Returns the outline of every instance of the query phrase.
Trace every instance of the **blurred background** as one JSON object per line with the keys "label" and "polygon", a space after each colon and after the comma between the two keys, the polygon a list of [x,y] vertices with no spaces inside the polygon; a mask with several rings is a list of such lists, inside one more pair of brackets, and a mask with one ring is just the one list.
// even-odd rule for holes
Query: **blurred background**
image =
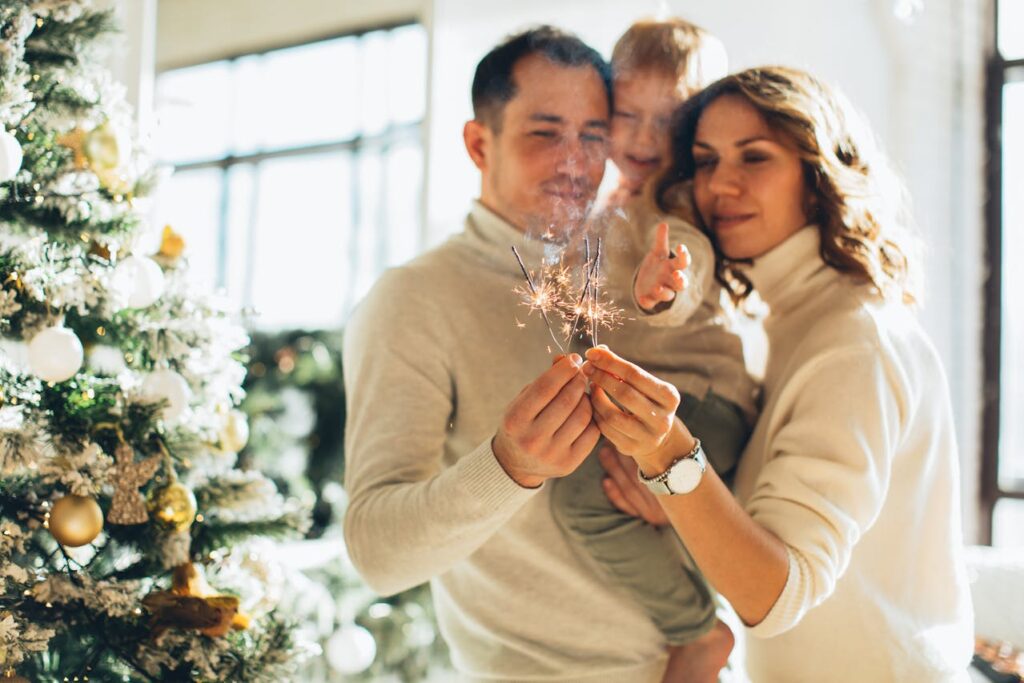
{"label": "blurred background", "polygon": [[731,70],[772,62],[803,67],[838,86],[861,108],[907,181],[928,249],[923,319],[944,361],[952,391],[962,465],[965,536],[974,544],[1024,548],[1024,308],[1014,300],[1024,278],[1024,104],[1024,0],[775,0],[691,0],[687,2],[423,0],[216,0],[106,0],[118,10],[126,29],[112,66],[129,91],[154,156],[171,170],[151,206],[154,232],[166,224],[185,237],[192,269],[203,285],[223,291],[246,312],[253,340],[247,389],[252,438],[244,456],[317,504],[307,560],[311,575],[334,594],[336,605],[319,626],[327,655],[316,675],[417,681],[445,661],[424,591],[383,601],[360,591],[358,579],[346,567],[337,525],[345,505],[342,491],[344,404],[340,337],[348,314],[383,270],[413,257],[458,230],[479,181],[461,143],[462,123],[471,116],[469,86],[477,60],[505,35],[534,23],[551,23],[573,31],[606,55],[625,27],[638,18],[677,13],[718,35],[728,48]]}

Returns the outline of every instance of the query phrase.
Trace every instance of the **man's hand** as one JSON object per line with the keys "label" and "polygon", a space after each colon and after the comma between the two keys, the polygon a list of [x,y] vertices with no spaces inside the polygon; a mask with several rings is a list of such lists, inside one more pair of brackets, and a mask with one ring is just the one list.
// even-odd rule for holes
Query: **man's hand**
{"label": "man's hand", "polygon": [[592,420],[590,397],[586,393],[586,380],[580,371],[582,360],[576,353],[557,359],[551,367],[523,389],[507,408],[500,427],[492,442],[492,448],[496,458],[508,475],[522,487],[538,487],[548,478],[565,476],[575,470],[592,450],[600,437],[600,432]]}
{"label": "man's hand", "polygon": [[655,238],[650,250],[642,261],[634,285],[634,297],[639,306],[646,311],[651,311],[660,303],[672,301],[677,293],[687,287],[688,281],[685,271],[690,263],[690,256],[686,247],[681,243],[670,251],[668,235],[669,231],[667,223],[662,222],[657,226]]}

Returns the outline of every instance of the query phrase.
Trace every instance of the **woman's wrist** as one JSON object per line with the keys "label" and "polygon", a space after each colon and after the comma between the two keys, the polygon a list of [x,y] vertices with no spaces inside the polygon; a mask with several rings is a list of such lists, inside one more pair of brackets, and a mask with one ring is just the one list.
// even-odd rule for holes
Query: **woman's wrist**
{"label": "woman's wrist", "polygon": [[697,441],[679,418],[675,417],[671,428],[660,446],[653,451],[642,456],[633,456],[644,476],[649,477],[657,476],[665,472],[675,460],[692,451]]}

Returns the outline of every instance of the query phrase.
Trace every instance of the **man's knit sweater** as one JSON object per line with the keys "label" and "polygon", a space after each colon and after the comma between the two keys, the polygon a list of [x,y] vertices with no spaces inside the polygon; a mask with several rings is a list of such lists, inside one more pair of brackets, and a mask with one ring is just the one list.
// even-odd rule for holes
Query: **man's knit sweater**
{"label": "man's knit sweater", "polygon": [[664,667],[663,637],[639,608],[610,586],[573,550],[551,518],[548,485],[535,490],[521,488],[505,474],[490,448],[508,402],[551,364],[551,339],[537,314],[530,315],[513,290],[524,282],[510,247],[515,244],[530,268],[538,267],[545,249],[478,204],[467,219],[465,230],[441,246],[383,276],[353,316],[345,334],[345,376],[348,410],[345,484],[351,498],[345,519],[345,538],[352,561],[370,586],[386,596],[430,580],[442,632],[451,647],[454,666],[470,680],[549,681],[657,681]]}
{"label": "man's knit sweater", "polygon": [[754,519],[786,543],[790,559],[789,579],[779,599],[748,640],[748,666],[753,681],[873,681],[943,681],[964,679],[972,648],[972,611],[963,562],[958,465],[946,379],[936,352],[906,306],[883,302],[866,286],[826,265],[819,254],[818,229],[808,226],[756,261],[747,273],[770,310],[765,326],[770,347],[765,377],[763,411],[740,464],[736,482],[737,497]]}

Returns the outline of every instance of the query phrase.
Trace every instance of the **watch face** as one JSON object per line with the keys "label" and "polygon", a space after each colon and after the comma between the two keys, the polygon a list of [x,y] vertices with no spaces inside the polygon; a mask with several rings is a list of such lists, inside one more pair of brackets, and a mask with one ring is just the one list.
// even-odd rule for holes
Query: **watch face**
{"label": "watch face", "polygon": [[687,458],[676,463],[669,472],[666,482],[673,494],[681,494],[688,493],[694,489],[700,482],[703,472],[702,464],[695,458]]}

